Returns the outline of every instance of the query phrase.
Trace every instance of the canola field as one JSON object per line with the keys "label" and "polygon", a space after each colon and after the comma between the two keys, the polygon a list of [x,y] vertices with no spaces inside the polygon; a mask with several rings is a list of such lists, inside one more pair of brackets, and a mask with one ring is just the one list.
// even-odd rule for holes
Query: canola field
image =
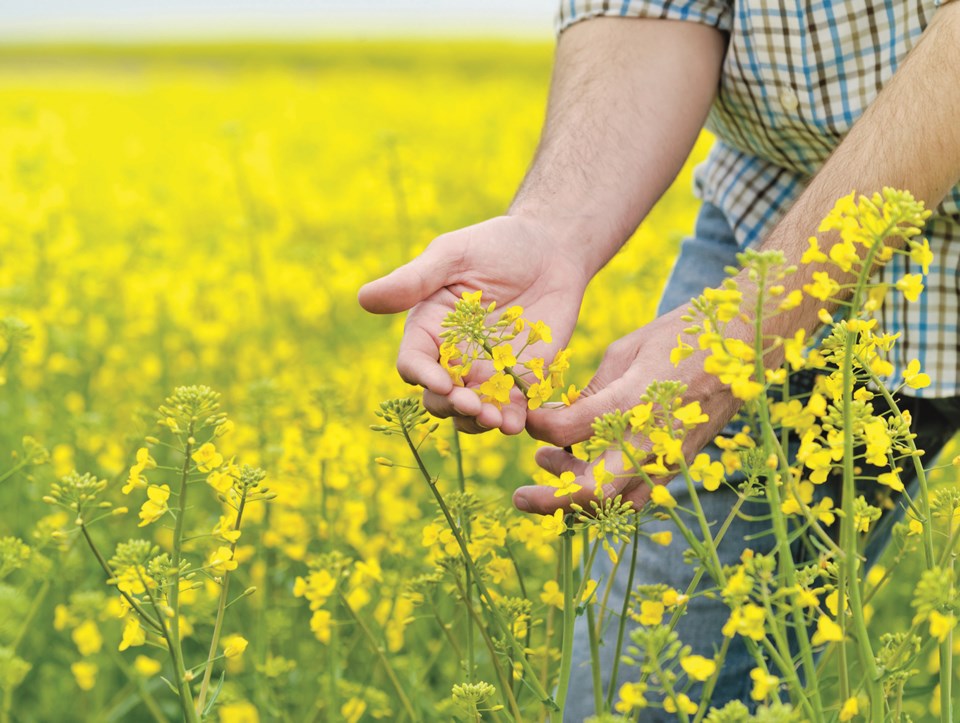
{"label": "canola field", "polygon": [[[540,708],[518,679],[525,673],[494,664],[489,648],[434,564],[446,543],[430,539],[438,507],[400,442],[370,431],[380,401],[411,394],[392,367],[403,319],[366,316],[355,301],[358,286],[405,261],[439,234],[504,212],[534,150],[543,114],[552,53],[551,46],[466,42],[96,48],[6,48],[0,54],[0,721],[158,721],[179,719],[182,685],[200,701],[202,718],[230,723],[261,721],[473,720],[458,710],[450,688],[468,679],[460,663],[470,638],[480,678],[502,689],[501,674],[532,721]],[[515,600],[513,624],[546,688],[555,685],[560,630],[556,598],[557,546],[508,504],[513,487],[536,477],[532,440],[491,434],[457,439],[445,422],[422,449],[443,491],[456,494],[461,461],[473,544],[498,595]],[[707,137],[655,212],[591,287],[574,341],[570,380],[584,386],[607,344],[650,319],[680,238],[692,228],[695,207],[689,172],[711,142]],[[186,681],[178,681],[167,638],[132,617],[130,596],[156,621],[175,606]],[[873,602],[874,622],[907,605],[912,582],[904,579]],[[158,567],[184,565],[173,590],[157,590]],[[195,431],[181,413],[193,403],[204,410],[207,428]],[[910,709],[923,718],[933,678]],[[204,384],[220,394],[217,412],[205,391],[174,389]],[[207,474],[214,469],[236,470],[239,485]],[[176,493],[189,477],[191,500]]]}

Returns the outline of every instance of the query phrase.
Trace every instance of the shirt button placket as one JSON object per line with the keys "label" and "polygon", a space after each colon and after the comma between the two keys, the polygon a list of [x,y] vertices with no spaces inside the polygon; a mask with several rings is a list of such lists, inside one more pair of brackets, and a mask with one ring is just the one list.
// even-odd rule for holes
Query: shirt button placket
{"label": "shirt button placket", "polygon": [[786,112],[791,113],[795,112],[799,105],[799,99],[795,91],[792,88],[788,87],[782,90],[779,96],[780,103],[782,107]]}

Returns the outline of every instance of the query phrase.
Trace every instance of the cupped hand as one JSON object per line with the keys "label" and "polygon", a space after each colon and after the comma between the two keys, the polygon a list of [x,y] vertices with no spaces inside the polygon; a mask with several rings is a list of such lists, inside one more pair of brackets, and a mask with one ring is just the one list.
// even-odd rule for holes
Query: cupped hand
{"label": "cupped hand", "polygon": [[474,389],[494,372],[490,364],[474,363],[463,387],[456,386],[439,361],[441,323],[464,292],[482,291],[484,304],[495,300],[500,310],[515,305],[523,307],[526,320],[542,321],[552,329],[552,343],[541,342],[526,354],[549,358],[567,343],[575,326],[589,274],[574,249],[561,246],[544,223],[521,216],[502,216],[437,237],[422,254],[387,275],[363,286],[358,293],[361,306],[372,313],[398,313],[409,309],[397,361],[398,372],[406,382],[424,387],[424,406],[437,417],[455,417],[458,428],[471,433],[497,428],[510,435],[523,431],[527,418],[527,403],[519,389],[514,389],[509,403],[500,408],[482,401]]}
{"label": "cupped hand", "polygon": [[[739,403],[719,381],[703,371],[703,353],[697,353],[674,366],[670,360],[670,352],[676,344],[677,337],[689,324],[680,318],[687,309],[679,308],[615,342],[608,348],[595,376],[577,401],[565,408],[536,410],[527,416],[527,429],[532,436],[556,446],[538,449],[536,463],[555,476],[568,471],[576,475],[575,483],[582,488],[571,496],[555,497],[554,488],[547,486],[522,486],[514,494],[514,504],[520,511],[550,515],[557,509],[569,509],[572,501],[587,507],[597,485],[592,471],[600,460],[587,463],[562,448],[590,439],[594,418],[616,410],[627,411],[640,403],[640,398],[652,381],[678,380],[688,385],[684,403],[698,401],[710,420],[689,431],[683,445],[684,455],[688,462],[713,439],[739,408]],[[618,453],[607,453],[602,456],[606,471],[616,476],[605,485],[604,497],[620,494],[638,509],[650,498],[650,488],[640,477],[624,473],[623,457]],[[642,453],[651,447],[646,439],[636,439],[631,441]],[[669,482],[670,476],[652,480],[656,484]]]}

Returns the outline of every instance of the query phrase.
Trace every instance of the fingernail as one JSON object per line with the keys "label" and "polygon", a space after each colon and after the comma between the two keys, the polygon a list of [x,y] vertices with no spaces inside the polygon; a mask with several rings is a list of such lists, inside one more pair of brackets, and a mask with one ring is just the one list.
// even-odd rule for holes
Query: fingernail
{"label": "fingernail", "polygon": [[485,430],[489,430],[492,428],[482,423],[478,420],[477,419],[476,423],[478,427]]}
{"label": "fingernail", "polygon": [[517,497],[514,501],[514,505],[519,511],[528,513],[532,511],[532,509],[528,501],[525,497]]}

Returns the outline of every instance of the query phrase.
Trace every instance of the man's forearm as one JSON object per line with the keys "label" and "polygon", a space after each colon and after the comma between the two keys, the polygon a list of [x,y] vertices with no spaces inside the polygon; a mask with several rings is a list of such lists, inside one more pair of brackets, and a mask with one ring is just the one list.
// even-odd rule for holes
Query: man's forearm
{"label": "man's forearm", "polygon": [[558,47],[545,125],[536,155],[509,212],[535,217],[548,226],[558,241],[558,248],[576,254],[592,275],[602,267],[617,251],[676,176],[696,140],[716,91],[726,39],[720,31],[696,23],[653,19],[618,19],[597,18],[572,26],[562,34]]}
{"label": "man's forearm", "polygon": [[[788,263],[797,264],[807,247],[807,240],[838,199],[854,190],[859,194],[870,195],[886,186],[908,190],[931,207],[936,206],[960,178],[960,2],[955,1],[940,9],[920,41],[879,96],[854,126],[794,206],[764,243],[761,248],[784,251]],[[811,331],[818,326],[817,312],[823,303],[807,297],[803,304],[793,312],[776,316],[767,332],[790,336],[799,327]],[[794,289],[810,281],[815,271],[826,271],[841,283],[849,283],[853,277],[844,277],[836,266],[803,265],[788,281]],[[826,238],[821,245],[825,252],[833,238]]]}

